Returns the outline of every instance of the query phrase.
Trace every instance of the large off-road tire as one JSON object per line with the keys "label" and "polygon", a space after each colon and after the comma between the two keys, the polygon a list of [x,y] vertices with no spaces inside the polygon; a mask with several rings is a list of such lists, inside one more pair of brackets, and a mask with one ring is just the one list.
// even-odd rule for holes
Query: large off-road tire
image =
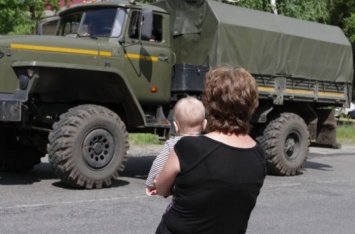
{"label": "large off-road tire", "polygon": [[267,165],[268,173],[271,174],[289,176],[299,174],[305,163],[307,156],[308,149],[310,141],[310,135],[307,126],[301,117],[292,113],[283,113],[277,118],[270,122],[263,131],[263,135],[257,139],[265,151],[267,159]]}
{"label": "large off-road tire", "polygon": [[40,163],[40,158],[46,154],[40,152],[39,150],[35,148],[21,143],[20,140],[21,135],[19,134],[17,129],[5,126],[0,126],[0,171],[5,172],[22,172],[30,170],[36,165]]}
{"label": "large off-road tire", "polygon": [[112,182],[112,180],[117,178],[119,171],[124,171],[124,164],[127,160],[128,140],[128,135],[124,124],[118,116],[113,112],[103,107],[95,105],[82,105],[71,109],[67,113],[60,115],[60,120],[53,125],[53,130],[49,135],[48,154],[50,163],[53,168],[55,173],[62,181],[71,186],[79,188],[101,188],[104,186],[109,186]]}

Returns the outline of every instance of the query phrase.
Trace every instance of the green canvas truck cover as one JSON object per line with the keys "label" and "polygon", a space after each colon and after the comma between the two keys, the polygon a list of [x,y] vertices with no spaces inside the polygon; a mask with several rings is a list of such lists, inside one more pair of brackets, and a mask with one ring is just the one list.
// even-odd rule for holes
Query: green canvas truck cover
{"label": "green canvas truck cover", "polygon": [[173,37],[173,49],[177,56],[177,63],[204,64],[213,67],[223,64],[230,64],[237,67],[242,66],[254,74],[303,78],[321,81],[351,83],[353,78],[353,68],[352,51],[350,43],[340,28],[328,25],[300,20],[292,18],[211,1],[195,0],[178,1],[174,0],[165,0],[153,4],[167,10],[171,15],[171,26]]}

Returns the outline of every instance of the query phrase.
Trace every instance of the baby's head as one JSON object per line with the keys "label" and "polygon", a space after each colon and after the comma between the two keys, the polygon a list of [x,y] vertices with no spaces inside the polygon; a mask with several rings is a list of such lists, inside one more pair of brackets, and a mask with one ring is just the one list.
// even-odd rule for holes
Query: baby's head
{"label": "baby's head", "polygon": [[206,125],[205,113],[205,109],[201,101],[193,97],[188,96],[179,100],[174,107],[174,123],[177,134],[178,133],[181,135],[197,135],[201,133],[205,129]]}

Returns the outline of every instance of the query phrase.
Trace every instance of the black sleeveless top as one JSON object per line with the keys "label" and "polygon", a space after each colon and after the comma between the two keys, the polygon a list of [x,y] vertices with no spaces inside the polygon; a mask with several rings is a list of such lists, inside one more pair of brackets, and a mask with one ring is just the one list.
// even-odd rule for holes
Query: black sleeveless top
{"label": "black sleeveless top", "polygon": [[197,137],[184,137],[176,144],[174,148],[179,160],[181,171],[177,176],[174,191],[175,196],[172,207],[163,217],[163,222],[172,234],[191,234],[195,233],[212,234],[234,234],[245,233],[250,215],[254,207],[265,177],[266,173],[264,152],[259,145],[246,149],[233,147],[204,136]]}

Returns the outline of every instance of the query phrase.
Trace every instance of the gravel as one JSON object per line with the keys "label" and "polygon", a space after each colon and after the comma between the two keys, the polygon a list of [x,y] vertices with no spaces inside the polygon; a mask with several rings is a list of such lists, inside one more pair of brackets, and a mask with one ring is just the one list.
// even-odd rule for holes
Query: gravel
{"label": "gravel", "polygon": [[128,152],[129,157],[134,157],[151,156],[157,156],[162,150],[164,145],[130,145],[130,148]]}

